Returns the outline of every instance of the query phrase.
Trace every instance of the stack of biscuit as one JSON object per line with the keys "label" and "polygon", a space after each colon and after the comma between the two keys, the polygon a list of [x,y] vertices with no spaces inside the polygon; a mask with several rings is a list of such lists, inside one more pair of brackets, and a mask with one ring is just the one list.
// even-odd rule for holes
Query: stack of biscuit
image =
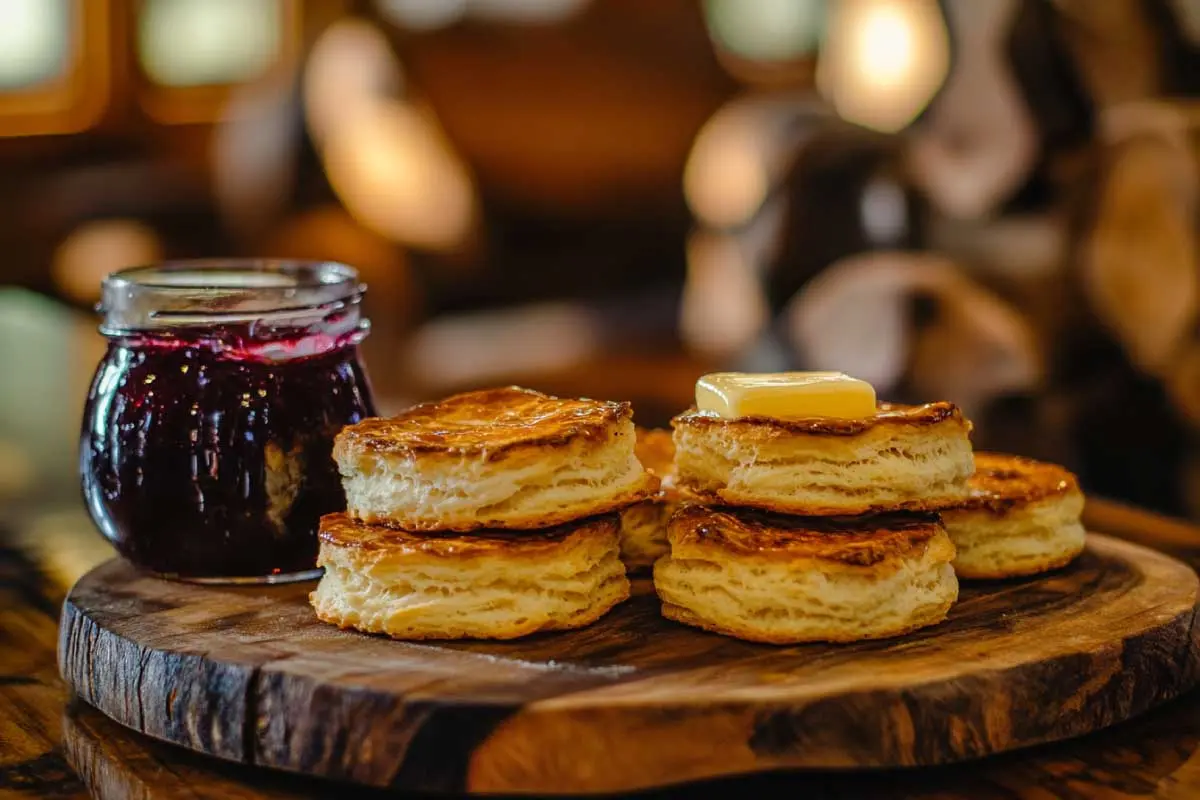
{"label": "stack of biscuit", "polygon": [[958,584],[952,564],[956,551],[937,512],[964,503],[973,466],[969,423],[952,403],[940,402],[916,407],[876,405],[871,387],[856,381],[859,398],[835,415],[797,413],[766,413],[729,401],[721,411],[700,407],[702,395],[728,400],[722,392],[746,383],[762,391],[763,408],[789,410],[771,397],[811,382],[814,392],[836,393],[845,375],[800,373],[769,376],[708,375],[697,385],[698,407],[674,418],[674,484],[691,503],[676,513],[667,524],[670,553],[654,565],[654,580],[666,618],[748,640],[778,643],[854,640],[894,636],[941,621],[957,598]]}
{"label": "stack of biscuit", "polygon": [[412,408],[392,419],[369,419],[344,429],[336,438],[334,451],[347,501],[347,511],[321,519],[319,562],[326,572],[310,598],[319,618],[335,625],[404,639],[487,638],[507,639],[542,631],[578,628],[596,620],[629,595],[629,583],[619,556],[620,510],[648,498],[657,488],[657,478],[645,471],[635,455],[635,432],[629,403],[555,398],[517,386],[466,393]]}

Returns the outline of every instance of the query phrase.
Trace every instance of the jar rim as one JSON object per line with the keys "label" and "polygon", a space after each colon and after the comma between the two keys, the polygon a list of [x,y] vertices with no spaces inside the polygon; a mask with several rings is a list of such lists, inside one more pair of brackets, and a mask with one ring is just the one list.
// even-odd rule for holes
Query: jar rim
{"label": "jar rim", "polygon": [[304,320],[321,317],[358,304],[365,289],[353,267],[333,261],[318,261],[230,258],[181,260],[127,268],[109,274],[102,282],[101,301],[96,309],[105,316],[100,332],[111,335],[186,326],[265,322],[301,324]]}

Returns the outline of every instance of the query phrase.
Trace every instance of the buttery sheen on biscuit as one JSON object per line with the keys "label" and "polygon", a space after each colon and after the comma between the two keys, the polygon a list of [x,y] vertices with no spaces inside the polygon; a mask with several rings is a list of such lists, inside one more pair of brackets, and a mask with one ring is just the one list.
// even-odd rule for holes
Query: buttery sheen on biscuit
{"label": "buttery sheen on biscuit", "polygon": [[341,513],[321,518],[318,564],[326,570],[310,600],[320,620],[342,627],[404,639],[513,638],[544,631],[574,629],[593,623],[629,595],[629,584],[618,556],[618,519],[614,513],[536,532],[518,533],[492,531],[473,534],[421,534],[363,524]]}
{"label": "buttery sheen on biscuit", "polygon": [[1060,466],[1004,454],[975,453],[976,472],[969,482],[970,498],[959,508],[943,512],[943,520],[958,553],[953,566],[961,578],[1002,578],[1034,574],[1064,566],[1080,554],[1084,548],[1086,535],[1080,520],[1084,499],[1075,476]]}
{"label": "buttery sheen on biscuit", "polygon": [[821,418],[786,420],[764,417],[727,418],[693,410],[674,418],[676,485],[683,492],[713,505],[747,506],[780,513],[817,516],[861,514],[894,510],[929,511],[956,505],[966,499],[966,482],[973,470],[970,425],[957,407],[946,401],[919,406],[882,405],[874,416],[858,419]]}
{"label": "buttery sheen on biscuit", "polygon": [[621,557],[630,571],[645,569],[670,550],[667,541],[667,522],[677,507],[677,494],[671,485],[673,469],[674,447],[670,431],[638,428],[635,451],[639,460],[648,471],[662,481],[662,487],[654,496],[626,508],[621,515]]}
{"label": "buttery sheen on biscuit", "polygon": [[655,563],[654,578],[664,617],[741,639],[778,644],[817,641],[843,642],[900,635],[941,621],[957,598],[958,584],[951,563],[955,550],[936,514],[888,514],[849,519],[792,517],[745,510],[686,506],[673,515],[669,525],[670,555]]}
{"label": "buttery sheen on biscuit", "polygon": [[624,507],[647,497],[658,484],[634,456],[635,435],[630,403],[557,398],[516,386],[461,393],[437,402],[417,405],[391,419],[371,418],[345,428],[336,436],[333,454],[342,475],[348,514],[361,521],[416,531],[467,531],[479,529],[529,529],[546,527]]}

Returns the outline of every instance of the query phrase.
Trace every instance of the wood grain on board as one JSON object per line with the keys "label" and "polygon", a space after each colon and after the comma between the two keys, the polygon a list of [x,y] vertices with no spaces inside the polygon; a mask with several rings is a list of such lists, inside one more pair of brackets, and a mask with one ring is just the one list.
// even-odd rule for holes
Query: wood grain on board
{"label": "wood grain on board", "polygon": [[100,567],[76,584],[63,607],[59,659],[68,686],[108,716],[140,732],[224,759],[376,786],[429,790],[564,792],[616,791],[784,768],[879,767],[941,764],[1080,735],[1129,718],[1185,691],[1197,680],[1200,649],[1193,627],[1198,581],[1191,568],[1164,555],[1103,536],[1092,536],[1087,553],[1074,566],[1037,579],[968,585],[945,624],[900,639],[836,646],[770,647],[698,632],[663,620],[648,585],[590,629],[508,642],[404,643],[337,630],[316,621],[305,599],[311,584],[251,589],[202,587],[151,579],[116,561]]}

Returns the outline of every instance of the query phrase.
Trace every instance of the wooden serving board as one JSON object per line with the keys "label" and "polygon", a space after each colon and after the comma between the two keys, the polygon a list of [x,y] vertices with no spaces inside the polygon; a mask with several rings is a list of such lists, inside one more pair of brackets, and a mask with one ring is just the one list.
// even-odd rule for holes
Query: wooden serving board
{"label": "wooden serving board", "polygon": [[1087,551],[1073,566],[1041,578],[967,585],[945,624],[898,639],[849,645],[782,647],[751,644],[694,630],[661,619],[650,583],[642,581],[632,598],[589,629],[508,642],[406,643],[337,630],[316,621],[305,599],[313,584],[260,588],[205,587],[152,579],[115,560],[80,579],[64,604],[59,645],[60,669],[70,688],[114,720],[152,736],[225,759],[373,785],[408,789],[563,793],[631,790],[721,775],[785,768],[856,768],[945,763],[1082,734],[1127,719],[1190,688],[1200,675],[1200,643],[1194,625],[1199,583],[1191,568],[1169,557],[1116,539],[1092,534]]}

